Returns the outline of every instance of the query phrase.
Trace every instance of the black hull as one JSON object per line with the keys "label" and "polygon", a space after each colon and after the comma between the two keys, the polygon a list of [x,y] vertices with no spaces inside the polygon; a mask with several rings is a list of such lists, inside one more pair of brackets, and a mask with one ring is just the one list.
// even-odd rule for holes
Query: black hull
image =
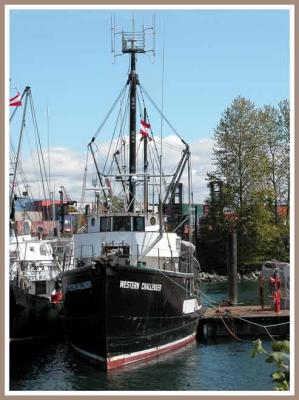
{"label": "black hull", "polygon": [[61,333],[62,321],[61,317],[62,305],[57,304],[57,305],[52,304],[49,299],[44,297],[30,294],[28,291],[18,286],[14,282],[10,282],[10,342],[27,343],[36,339],[39,340],[43,337],[47,337],[52,335]]}
{"label": "black hull", "polygon": [[[195,300],[190,299],[185,288],[190,288],[193,278],[192,274],[187,274],[138,268],[129,266],[111,266],[99,263],[92,267],[84,267],[64,273],[62,277],[64,296],[64,306],[66,333],[72,345],[80,354],[94,363],[103,365],[107,369],[116,368],[134,362],[139,361],[182,346],[194,339],[201,310],[192,310],[192,304]],[[188,299],[191,304],[191,309],[183,311]]]}

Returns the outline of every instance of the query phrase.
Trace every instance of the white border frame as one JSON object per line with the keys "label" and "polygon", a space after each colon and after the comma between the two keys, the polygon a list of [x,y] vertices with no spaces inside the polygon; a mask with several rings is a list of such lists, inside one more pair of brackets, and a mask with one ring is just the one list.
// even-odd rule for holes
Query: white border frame
{"label": "white border frame", "polygon": [[[5,173],[5,190],[7,195],[9,185],[7,172],[9,148],[9,108],[8,104],[9,94],[9,73],[10,69],[9,58],[9,30],[10,26],[9,13],[12,10],[67,10],[71,9],[78,10],[127,10],[131,9],[142,10],[288,10],[290,14],[290,107],[290,136],[291,140],[290,157],[290,181],[291,186],[290,225],[290,261],[291,269],[290,273],[291,277],[290,341],[291,345],[290,366],[290,390],[285,392],[265,391],[229,391],[225,392],[217,391],[136,391],[94,391],[93,393],[84,391],[9,391],[9,366],[8,362],[9,358],[9,317],[8,313],[9,293],[9,284],[8,279],[5,279],[5,351],[4,355],[5,359],[5,395],[28,396],[38,396],[42,395],[53,396],[77,396],[81,395],[92,396],[115,396],[119,395],[130,396],[150,395],[169,396],[192,396],[204,394],[206,396],[213,396],[217,395],[228,396],[247,395],[270,396],[290,396],[295,394],[295,373],[294,368],[295,352],[294,287],[294,282],[295,250],[294,246],[295,230],[295,192],[294,188],[295,178],[294,163],[295,159],[294,140],[295,79],[294,72],[295,51],[294,44],[294,29],[295,5],[177,5],[163,5],[161,4],[143,5],[134,4],[122,5],[111,4],[107,5],[31,5],[5,5],[5,20],[4,24],[5,32],[5,69],[4,73],[5,79],[5,164],[6,168]],[[9,253],[8,249],[9,227],[9,206],[7,202],[5,204],[5,239],[4,243],[5,261],[4,276],[8,277]]]}

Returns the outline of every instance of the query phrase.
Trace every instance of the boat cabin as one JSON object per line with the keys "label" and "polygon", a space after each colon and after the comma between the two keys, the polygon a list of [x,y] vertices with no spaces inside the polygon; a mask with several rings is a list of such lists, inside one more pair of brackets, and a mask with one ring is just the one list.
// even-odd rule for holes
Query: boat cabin
{"label": "boat cabin", "polygon": [[88,218],[88,232],[145,232],[149,227],[153,227],[152,231],[158,230],[153,228],[158,225],[158,217],[153,215],[149,217],[139,214],[102,214],[98,215],[90,215]]}

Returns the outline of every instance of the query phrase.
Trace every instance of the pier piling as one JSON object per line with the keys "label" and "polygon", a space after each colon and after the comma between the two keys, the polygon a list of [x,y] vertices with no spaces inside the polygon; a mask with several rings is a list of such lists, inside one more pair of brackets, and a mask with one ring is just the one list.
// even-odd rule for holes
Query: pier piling
{"label": "pier piling", "polygon": [[228,277],[228,296],[229,300],[232,305],[238,305],[238,282],[237,259],[237,232],[233,231],[228,237],[228,253],[227,257]]}

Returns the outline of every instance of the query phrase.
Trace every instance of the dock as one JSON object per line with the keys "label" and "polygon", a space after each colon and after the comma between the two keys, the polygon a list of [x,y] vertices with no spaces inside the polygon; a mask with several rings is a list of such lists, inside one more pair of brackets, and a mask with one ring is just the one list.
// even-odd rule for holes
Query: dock
{"label": "dock", "polygon": [[205,312],[200,320],[198,325],[197,336],[199,340],[204,340],[210,338],[226,337],[230,336],[236,339],[243,337],[259,338],[267,336],[274,339],[281,337],[285,338],[289,336],[290,324],[290,316],[289,310],[283,310],[278,314],[268,306],[262,308],[256,305],[246,305],[244,306],[229,306],[213,308],[207,308]]}

